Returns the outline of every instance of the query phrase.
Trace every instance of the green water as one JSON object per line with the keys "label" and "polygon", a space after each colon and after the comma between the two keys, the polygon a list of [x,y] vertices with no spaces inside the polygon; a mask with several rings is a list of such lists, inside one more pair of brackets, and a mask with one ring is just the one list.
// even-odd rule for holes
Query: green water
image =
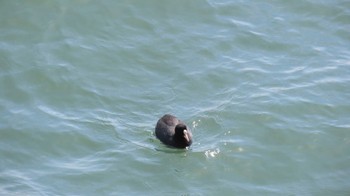
{"label": "green water", "polygon": [[[345,195],[350,195],[350,5],[346,0],[301,1],[184,1],[93,1],[89,0],[71,1],[27,1],[5,0],[0,3],[0,195]],[[175,114],[192,128],[194,142],[189,150],[176,150],[165,147],[152,135],[156,122],[165,113]]]}

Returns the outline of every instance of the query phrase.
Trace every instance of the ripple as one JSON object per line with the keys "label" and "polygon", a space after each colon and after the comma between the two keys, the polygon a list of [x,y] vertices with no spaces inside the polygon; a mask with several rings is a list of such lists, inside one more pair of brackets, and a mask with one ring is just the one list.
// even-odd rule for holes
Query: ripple
{"label": "ripple", "polygon": [[45,195],[50,193],[46,191],[47,188],[39,183],[37,183],[34,181],[37,176],[33,176],[33,174],[30,174],[16,170],[6,170],[8,171],[0,172],[0,178],[7,179],[0,184],[1,194],[16,195],[34,195],[39,193]]}
{"label": "ripple", "polygon": [[217,148],[213,150],[208,150],[204,152],[206,153],[204,153],[207,158],[215,158],[220,152],[220,150],[221,149]]}
{"label": "ripple", "polygon": [[58,111],[52,109],[46,106],[42,105],[38,105],[37,107],[42,111],[52,116],[65,120],[71,120],[76,121],[80,120],[80,118],[72,116],[68,116]]}

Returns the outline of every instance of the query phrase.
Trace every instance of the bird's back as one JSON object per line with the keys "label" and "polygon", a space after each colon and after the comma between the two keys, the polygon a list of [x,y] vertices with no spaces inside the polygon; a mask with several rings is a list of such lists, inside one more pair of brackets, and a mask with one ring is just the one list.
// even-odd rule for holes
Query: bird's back
{"label": "bird's back", "polygon": [[162,142],[167,143],[172,142],[172,138],[175,133],[175,127],[180,121],[174,116],[167,114],[158,120],[155,130],[156,137],[162,141]]}

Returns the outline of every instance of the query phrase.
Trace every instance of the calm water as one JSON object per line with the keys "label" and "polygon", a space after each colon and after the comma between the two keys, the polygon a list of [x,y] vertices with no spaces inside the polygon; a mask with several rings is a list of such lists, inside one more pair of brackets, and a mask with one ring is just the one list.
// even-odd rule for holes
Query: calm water
{"label": "calm water", "polygon": [[[181,0],[177,1],[94,1],[90,0],[70,1],[6,1],[0,3],[0,195],[345,195],[350,195],[350,4],[348,0],[248,1]],[[157,119],[166,113],[175,114],[193,128],[194,142],[190,150],[176,150],[165,147],[152,135]]]}

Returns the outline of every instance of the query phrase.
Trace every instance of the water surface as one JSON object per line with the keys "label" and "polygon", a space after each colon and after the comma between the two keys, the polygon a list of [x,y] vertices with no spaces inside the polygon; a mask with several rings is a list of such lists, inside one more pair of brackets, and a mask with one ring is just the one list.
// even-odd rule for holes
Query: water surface
{"label": "water surface", "polygon": [[[99,2],[84,0],[80,1],[1,1],[0,10],[0,195],[350,195],[350,89],[350,3],[342,0],[264,1],[107,1]],[[194,142],[190,150],[176,150],[165,147],[152,135],[156,121],[165,113],[175,114],[192,128]]]}

